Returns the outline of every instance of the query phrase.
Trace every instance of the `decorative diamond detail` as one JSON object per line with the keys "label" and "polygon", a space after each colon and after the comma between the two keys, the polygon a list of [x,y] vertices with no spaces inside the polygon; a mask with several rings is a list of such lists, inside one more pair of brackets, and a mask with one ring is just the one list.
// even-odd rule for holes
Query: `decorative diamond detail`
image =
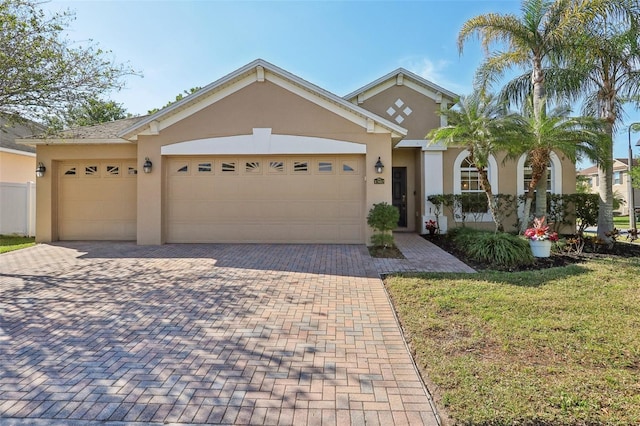
{"label": "decorative diamond detail", "polygon": [[407,106],[403,111],[406,116],[409,116],[412,112],[411,108]]}
{"label": "decorative diamond detail", "polygon": [[393,116],[395,114],[396,110],[394,108],[390,107],[386,110],[386,111],[389,116]]}
{"label": "decorative diamond detail", "polygon": [[401,108],[404,104],[404,102],[400,99],[398,99],[395,103],[395,105],[399,108]]}
{"label": "decorative diamond detail", "polygon": [[398,124],[401,124],[404,120],[404,118],[400,115],[396,117],[395,120]]}

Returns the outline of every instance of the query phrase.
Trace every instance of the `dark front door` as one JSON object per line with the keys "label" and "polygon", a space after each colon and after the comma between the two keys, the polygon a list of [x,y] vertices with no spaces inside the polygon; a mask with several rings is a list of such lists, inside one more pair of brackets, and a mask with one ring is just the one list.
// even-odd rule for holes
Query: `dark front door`
{"label": "dark front door", "polygon": [[400,217],[398,223],[398,227],[407,227],[407,171],[406,167],[392,167],[392,202],[393,206],[397,207],[400,213]]}

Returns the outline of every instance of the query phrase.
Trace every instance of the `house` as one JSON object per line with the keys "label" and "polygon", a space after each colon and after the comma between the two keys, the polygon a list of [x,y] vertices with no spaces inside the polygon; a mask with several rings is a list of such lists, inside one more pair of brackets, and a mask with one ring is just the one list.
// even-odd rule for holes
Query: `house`
{"label": "house", "polygon": [[[133,240],[140,244],[219,242],[316,243],[367,243],[371,234],[365,219],[373,203],[391,202],[402,211],[398,229],[424,233],[424,222],[435,215],[427,196],[449,192],[478,192],[477,176],[464,150],[429,144],[424,138],[428,131],[445,123],[437,111],[453,106],[457,95],[404,69],[398,69],[342,98],[263,60],[256,60],[152,115],[64,131],[53,138],[30,138],[23,142],[37,146],[38,161],[46,167],[46,173],[38,182],[37,241],[90,239],[95,240]],[[526,157],[504,164],[501,158],[492,158],[490,173],[495,192],[524,192],[527,176]],[[550,176],[551,190],[575,189],[575,165],[554,155]],[[442,228],[447,226],[447,217],[440,219]],[[479,219],[491,223],[488,213]]]}
{"label": "house", "polygon": [[36,151],[34,147],[16,143],[17,139],[43,131],[42,126],[32,122],[13,123],[0,116],[0,234],[35,235],[35,209]]}
{"label": "house", "polygon": [[4,118],[0,117],[0,182],[23,183],[30,181],[35,181],[36,157],[36,150],[34,147],[16,143],[16,139],[22,138],[43,131],[42,127],[35,124],[25,123],[11,123]]}
{"label": "house", "polygon": [[[623,201],[618,209],[614,210],[614,214],[617,214],[625,216],[629,214],[630,207],[629,198],[630,193],[629,190],[630,180],[628,174],[628,168],[629,160],[626,158],[615,158],[613,165],[613,192],[615,197]],[[594,165],[577,172],[578,176],[583,176],[586,180],[587,186],[590,192],[595,193],[599,192],[600,183],[598,173],[598,167]],[[635,207],[640,209],[640,189],[635,188],[634,195]],[[637,160],[633,160],[633,167],[638,165]]]}

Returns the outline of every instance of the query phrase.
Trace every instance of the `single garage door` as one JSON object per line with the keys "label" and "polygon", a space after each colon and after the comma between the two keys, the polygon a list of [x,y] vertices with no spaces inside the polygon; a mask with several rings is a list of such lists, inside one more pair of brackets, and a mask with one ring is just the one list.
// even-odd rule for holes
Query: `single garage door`
{"label": "single garage door", "polygon": [[112,161],[85,161],[62,163],[59,168],[58,235],[60,240],[136,240],[136,186],[137,168],[134,160],[116,160]]}
{"label": "single garage door", "polygon": [[272,243],[364,243],[365,204],[364,155],[308,156],[206,157],[167,157],[166,177],[167,181],[166,214],[166,242],[249,242]]}

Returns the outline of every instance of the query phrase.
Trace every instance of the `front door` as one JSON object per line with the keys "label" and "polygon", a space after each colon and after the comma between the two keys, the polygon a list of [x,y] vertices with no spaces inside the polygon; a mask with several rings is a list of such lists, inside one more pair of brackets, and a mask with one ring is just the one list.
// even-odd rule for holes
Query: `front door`
{"label": "front door", "polygon": [[392,202],[393,206],[397,207],[400,213],[400,217],[398,223],[398,227],[407,227],[407,167],[392,167]]}

